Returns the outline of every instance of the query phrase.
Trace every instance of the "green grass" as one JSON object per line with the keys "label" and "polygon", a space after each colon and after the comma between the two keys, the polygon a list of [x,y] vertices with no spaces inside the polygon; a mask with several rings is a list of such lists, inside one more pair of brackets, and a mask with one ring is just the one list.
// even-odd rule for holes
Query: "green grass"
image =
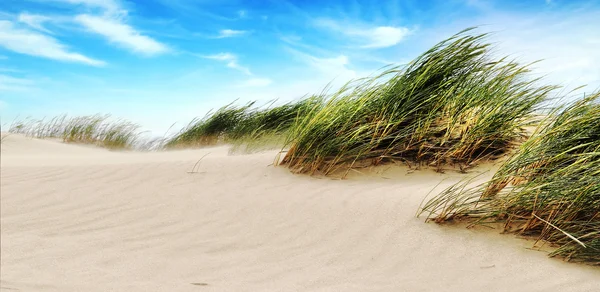
{"label": "green grass", "polygon": [[505,58],[495,59],[484,34],[470,35],[473,29],[468,29],[436,45],[407,65],[389,68],[379,75],[350,82],[339,90],[331,94],[325,92],[320,95],[321,105],[313,107],[309,113],[298,119],[290,127],[286,141],[287,152],[281,163],[296,172],[329,174],[340,169],[349,170],[357,161],[368,162],[375,165],[392,160],[404,160],[431,165],[437,168],[450,164],[468,168],[483,159],[491,159],[503,155],[516,143],[522,141],[525,136],[525,127],[535,123],[534,113],[556,88],[555,86],[538,86],[538,79],[528,79],[529,69]]}
{"label": "green grass", "polygon": [[568,260],[580,261],[600,265],[600,92],[596,92],[582,100],[573,103],[562,109],[558,109],[549,116],[530,139],[521,146],[517,153],[504,163],[489,182],[471,187],[467,180],[452,186],[427,202],[421,210],[421,214],[426,213],[430,221],[441,222],[452,220],[467,220],[477,224],[485,224],[491,222],[503,222],[505,231],[526,235],[534,236],[559,247],[549,255],[562,257]]}
{"label": "green grass", "polygon": [[260,132],[257,136],[250,135],[230,141],[229,143],[231,147],[230,146],[229,153],[232,154],[249,154],[256,153],[269,150],[277,150],[281,148],[285,141],[285,134],[276,132]]}
{"label": "green grass", "polygon": [[222,143],[244,143],[248,141],[259,140],[264,140],[267,136],[271,138],[280,135],[288,130],[294,120],[308,112],[308,108],[318,102],[313,98],[307,98],[277,106],[272,106],[272,102],[268,107],[254,107],[255,101],[242,106],[231,104],[226,105],[215,112],[209,114],[203,118],[194,120],[166,143],[166,148],[185,147],[195,147],[210,146]]}
{"label": "green grass", "polygon": [[61,115],[48,120],[43,119],[39,120],[27,119],[20,121],[13,122],[8,132],[23,134],[30,137],[41,138],[61,138],[64,142],[73,143],[91,144],[112,149],[125,149],[132,148],[140,133],[138,132],[139,126],[124,120],[110,120],[110,116],[106,115],[99,115],[75,117],[69,117],[66,115]]}

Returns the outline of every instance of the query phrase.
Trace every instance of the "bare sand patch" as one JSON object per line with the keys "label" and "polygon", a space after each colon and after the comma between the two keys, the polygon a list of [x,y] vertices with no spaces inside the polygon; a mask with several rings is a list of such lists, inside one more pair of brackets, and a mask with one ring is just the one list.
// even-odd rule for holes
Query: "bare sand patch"
{"label": "bare sand patch", "polygon": [[[346,181],[292,174],[285,168],[272,166],[276,151],[245,155],[228,155],[227,147],[150,153],[117,152],[12,135],[2,140],[1,185],[1,291],[595,291],[600,285],[600,269],[547,258],[544,252],[530,250],[532,242],[501,234],[496,230],[487,231],[441,227],[414,217],[419,205],[427,193],[441,181],[440,190],[464,177],[452,170],[442,174],[427,170],[409,171],[401,168],[377,169],[349,175]],[[486,166],[473,171],[486,171]],[[196,173],[189,173],[196,164]],[[490,172],[480,178],[490,178]]]}

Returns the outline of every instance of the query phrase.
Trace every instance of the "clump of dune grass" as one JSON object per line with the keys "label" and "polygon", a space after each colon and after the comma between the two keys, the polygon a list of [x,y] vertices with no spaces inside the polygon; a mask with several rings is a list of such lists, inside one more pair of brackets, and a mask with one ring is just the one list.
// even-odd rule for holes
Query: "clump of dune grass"
{"label": "clump of dune grass", "polygon": [[559,246],[550,256],[560,256],[567,260],[582,261],[600,266],[600,91],[585,98],[553,112],[530,139],[520,147],[517,153],[504,163],[489,182],[470,187],[468,181],[451,186],[425,204],[420,213],[428,213],[428,219],[437,222],[452,220],[469,220],[476,224],[486,224],[490,222],[503,222],[505,231],[526,235],[535,236],[543,242],[547,242]]}
{"label": "clump of dune grass", "polygon": [[48,120],[42,119],[41,120],[29,119],[14,122],[10,127],[9,132],[23,134],[30,137],[41,138],[57,138],[69,143],[74,143],[91,144],[112,149],[123,149],[132,147],[139,135],[139,126],[130,122],[123,120],[111,120],[109,115],[97,115],[74,117],[69,117],[66,115],[61,115]]}
{"label": "clump of dune grass", "polygon": [[358,162],[369,162],[374,165],[391,160],[402,160],[431,165],[439,169],[446,164],[457,164],[464,168],[472,167],[478,160],[501,156],[526,135],[523,128],[535,122],[533,114],[556,87],[552,86],[537,86],[538,80],[528,78],[529,69],[505,58],[494,59],[489,44],[485,42],[487,34],[469,35],[472,29],[468,29],[436,45],[407,65],[389,68],[379,75],[350,82],[334,93],[322,93],[323,104],[295,122],[290,129],[286,144],[288,151],[281,163],[298,172],[329,174],[343,167],[348,170]]}
{"label": "clump of dune grass", "polygon": [[254,107],[255,101],[242,106],[231,104],[226,105],[215,112],[207,115],[202,119],[195,119],[179,133],[170,139],[166,144],[166,148],[179,147],[209,146],[224,143],[240,144],[255,141],[269,142],[280,141],[279,137],[286,131],[297,117],[302,116],[307,112],[309,107],[315,103],[314,99],[307,98],[277,106],[270,105],[265,107]]}
{"label": "clump of dune grass", "polygon": [[253,102],[243,106],[237,106],[232,103],[225,106],[212,113],[209,112],[204,118],[192,120],[181,132],[170,139],[165,145],[167,148],[178,147],[188,147],[214,145],[226,138],[227,134],[231,133],[240,122],[246,118],[248,109],[254,104]]}
{"label": "clump of dune grass", "polygon": [[285,134],[275,131],[270,132],[258,132],[253,135],[249,135],[238,138],[234,140],[231,140],[227,143],[231,146],[229,149],[229,154],[250,154],[270,150],[276,150],[281,148],[285,141]]}
{"label": "clump of dune grass", "polygon": [[263,133],[280,133],[286,131],[297,118],[305,115],[313,105],[318,104],[318,101],[313,98],[307,98],[291,102],[278,106],[269,106],[261,108],[254,108],[249,110],[245,118],[241,120],[237,127],[236,126],[232,132],[232,138],[234,139],[249,136],[255,136],[260,135]]}

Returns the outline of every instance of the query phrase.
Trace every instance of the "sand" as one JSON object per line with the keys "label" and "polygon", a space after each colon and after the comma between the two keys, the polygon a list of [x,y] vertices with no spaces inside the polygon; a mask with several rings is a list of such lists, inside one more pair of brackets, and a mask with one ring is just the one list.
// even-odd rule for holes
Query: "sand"
{"label": "sand", "polygon": [[[285,168],[272,166],[276,151],[247,155],[229,155],[226,147],[155,153],[126,153],[11,135],[2,140],[1,165],[1,291],[552,291],[599,291],[600,269],[548,258],[545,252],[529,249],[533,242],[502,234],[498,231],[436,225],[414,217],[419,205],[428,192],[443,180],[441,188],[465,176],[452,171],[441,174],[426,169],[412,172],[400,167],[383,167],[360,174],[354,171],[346,181],[292,174]],[[197,166],[197,173],[189,173],[198,160],[208,153]]]}

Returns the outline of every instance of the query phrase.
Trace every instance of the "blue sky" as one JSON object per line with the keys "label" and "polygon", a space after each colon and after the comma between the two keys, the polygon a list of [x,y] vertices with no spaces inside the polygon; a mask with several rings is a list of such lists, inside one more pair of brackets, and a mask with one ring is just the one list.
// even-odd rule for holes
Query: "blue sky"
{"label": "blue sky", "polygon": [[18,117],[32,116],[38,118],[65,113],[76,115],[83,114],[108,113],[131,120],[160,135],[175,122],[181,127],[195,117],[235,100],[266,102],[275,98],[286,101],[319,91],[333,79],[334,86],[350,79],[368,75],[385,65],[406,63],[432,45],[467,27],[480,26],[480,32],[494,32],[491,38],[499,54],[511,56],[525,63],[545,59],[534,66],[535,76],[544,75],[547,81],[571,88],[587,84],[586,91],[600,89],[600,1],[550,0],[511,1],[473,0],[321,1],[157,0],[0,0],[0,112],[3,125]]}

